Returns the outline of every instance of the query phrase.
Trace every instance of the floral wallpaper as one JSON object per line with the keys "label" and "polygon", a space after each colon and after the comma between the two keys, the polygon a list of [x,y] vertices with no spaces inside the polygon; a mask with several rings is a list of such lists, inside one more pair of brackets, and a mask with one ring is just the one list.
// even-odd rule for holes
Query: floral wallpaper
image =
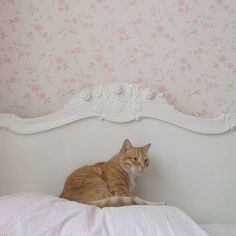
{"label": "floral wallpaper", "polygon": [[215,117],[224,112],[236,112],[236,0],[118,0],[114,1],[104,0],[6,0],[0,0],[0,112],[13,112],[23,117],[35,117],[50,113],[59,109],[84,88],[103,83],[114,81],[133,81],[143,86],[148,86],[163,93],[169,103],[174,104],[178,110],[197,116],[208,117]]}

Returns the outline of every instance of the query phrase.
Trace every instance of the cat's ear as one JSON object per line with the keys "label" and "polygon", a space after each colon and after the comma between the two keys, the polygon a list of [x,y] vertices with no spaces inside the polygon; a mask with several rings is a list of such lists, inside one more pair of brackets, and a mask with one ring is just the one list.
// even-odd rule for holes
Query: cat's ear
{"label": "cat's ear", "polygon": [[149,152],[148,151],[151,145],[151,143],[149,143],[142,147],[142,148],[145,152]]}
{"label": "cat's ear", "polygon": [[128,139],[125,139],[121,150],[124,152],[129,149],[133,147],[131,143]]}

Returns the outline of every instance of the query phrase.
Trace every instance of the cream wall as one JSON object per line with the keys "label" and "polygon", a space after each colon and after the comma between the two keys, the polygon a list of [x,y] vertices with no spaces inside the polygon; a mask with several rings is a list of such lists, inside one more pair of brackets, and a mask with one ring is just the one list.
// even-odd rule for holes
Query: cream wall
{"label": "cream wall", "polygon": [[83,88],[96,84],[119,80],[134,81],[142,85],[147,85],[163,93],[170,103],[175,104],[178,109],[186,113],[206,117],[214,117],[223,112],[236,112],[236,0],[112,0],[66,0],[0,0],[0,112],[12,112],[25,117],[32,117],[46,114],[59,109]]}

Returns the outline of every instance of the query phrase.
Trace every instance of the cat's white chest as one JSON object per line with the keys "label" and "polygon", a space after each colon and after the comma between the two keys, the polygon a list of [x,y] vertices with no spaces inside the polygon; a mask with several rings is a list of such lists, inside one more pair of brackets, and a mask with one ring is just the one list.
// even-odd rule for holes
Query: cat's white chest
{"label": "cat's white chest", "polygon": [[137,177],[138,176],[132,173],[129,173],[129,192],[133,192],[133,191],[135,187]]}

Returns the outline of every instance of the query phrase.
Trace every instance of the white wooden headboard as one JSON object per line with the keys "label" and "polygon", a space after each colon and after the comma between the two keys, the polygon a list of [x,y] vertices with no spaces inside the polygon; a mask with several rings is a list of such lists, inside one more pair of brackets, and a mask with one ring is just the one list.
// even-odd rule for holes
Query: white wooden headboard
{"label": "white wooden headboard", "polygon": [[151,141],[152,145],[150,152],[151,165],[138,181],[136,192],[140,197],[153,201],[166,201],[168,204],[178,206],[200,223],[214,222],[231,223],[236,223],[236,133],[233,129],[236,125],[236,114],[222,114],[218,119],[206,119],[190,116],[177,111],[173,106],[167,104],[162,95],[155,92],[148,88],[142,88],[135,84],[123,82],[98,86],[82,92],[60,111],[43,117],[28,119],[24,119],[11,114],[0,114],[0,154],[0,195],[26,191],[37,191],[57,195],[61,192],[66,176],[73,170],[85,164],[90,164],[108,159],[118,152],[124,139],[129,138],[135,146],[143,145]]}

